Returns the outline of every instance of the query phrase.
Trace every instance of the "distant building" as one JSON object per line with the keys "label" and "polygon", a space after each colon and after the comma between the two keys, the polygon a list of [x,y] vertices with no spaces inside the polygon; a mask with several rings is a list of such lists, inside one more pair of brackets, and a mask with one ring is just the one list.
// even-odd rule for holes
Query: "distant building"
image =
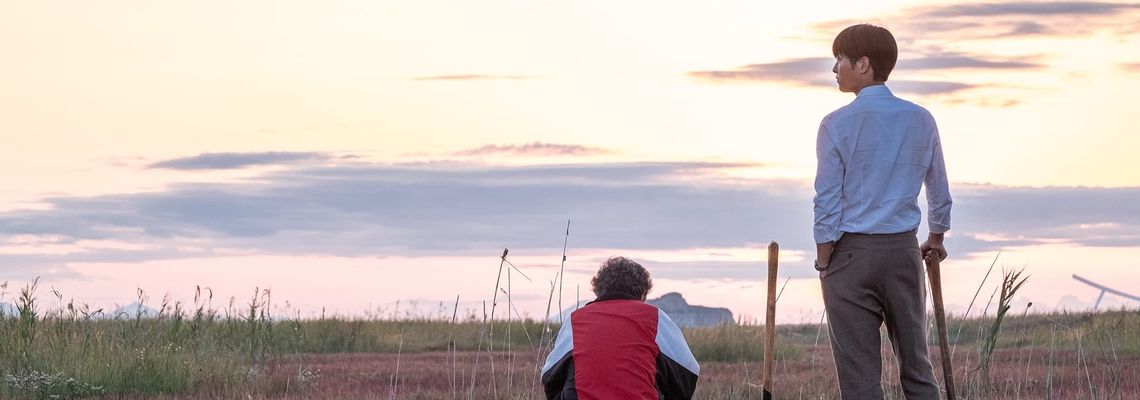
{"label": "distant building", "polygon": [[677,324],[682,327],[706,327],[734,323],[733,315],[728,309],[689,305],[680,293],[672,292],[655,299],[651,299],[646,302],[661,309]]}

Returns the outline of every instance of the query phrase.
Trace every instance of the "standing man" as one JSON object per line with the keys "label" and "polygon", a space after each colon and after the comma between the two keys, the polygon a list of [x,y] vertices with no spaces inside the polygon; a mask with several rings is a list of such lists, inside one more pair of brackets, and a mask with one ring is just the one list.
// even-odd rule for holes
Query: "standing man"
{"label": "standing man", "polygon": [[[885,28],[867,24],[850,26],[839,33],[833,43],[834,70],[840,91],[857,94],[855,100],[822,119],[817,138],[817,169],[814,204],[814,237],[817,244],[816,268],[820,275],[833,353],[842,399],[883,399],[881,380],[880,327],[885,323],[893,350],[899,362],[900,378],[907,399],[939,399],[939,392],[928,356],[925,326],[925,291],[922,255],[947,257],[942,235],[950,228],[951,201],[939,134],[933,116],[922,107],[895,97],[885,84],[897,60],[897,44],[892,34]],[[919,247],[916,233],[922,217],[917,198],[924,183],[929,210],[929,238]]]}

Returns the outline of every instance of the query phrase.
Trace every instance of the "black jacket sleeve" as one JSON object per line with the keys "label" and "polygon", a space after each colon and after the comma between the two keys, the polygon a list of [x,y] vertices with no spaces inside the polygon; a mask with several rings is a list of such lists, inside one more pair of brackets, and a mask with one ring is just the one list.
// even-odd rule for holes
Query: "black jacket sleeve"
{"label": "black jacket sleeve", "polygon": [[662,399],[667,400],[689,400],[693,398],[697,382],[698,376],[664,354],[659,353],[656,359],[656,384]]}
{"label": "black jacket sleeve", "polygon": [[574,378],[574,366],[572,352],[568,352],[542,375],[542,382],[547,400],[577,400]]}

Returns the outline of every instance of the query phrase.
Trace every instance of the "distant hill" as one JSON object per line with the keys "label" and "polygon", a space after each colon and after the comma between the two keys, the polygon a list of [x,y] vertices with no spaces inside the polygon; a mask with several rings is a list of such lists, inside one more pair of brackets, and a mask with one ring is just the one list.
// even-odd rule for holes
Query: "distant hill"
{"label": "distant hill", "polygon": [[677,324],[682,327],[703,327],[734,323],[733,315],[729,309],[689,305],[680,293],[672,292],[655,299],[651,299],[646,302],[661,309]]}
{"label": "distant hill", "polygon": [[122,306],[109,313],[107,317],[114,319],[130,319],[138,317],[145,318],[156,318],[159,314],[158,310],[145,306],[137,302],[132,302],[132,303]]}
{"label": "distant hill", "polygon": [[[718,308],[689,305],[680,293],[672,292],[655,299],[647,299],[648,303],[661,309],[677,324],[682,327],[704,327],[725,324],[731,324],[735,322],[731,311],[725,308]],[[577,305],[570,305],[561,312],[561,318],[569,318],[572,312],[590,301],[582,301]],[[550,316],[552,322],[559,322],[559,314]]]}

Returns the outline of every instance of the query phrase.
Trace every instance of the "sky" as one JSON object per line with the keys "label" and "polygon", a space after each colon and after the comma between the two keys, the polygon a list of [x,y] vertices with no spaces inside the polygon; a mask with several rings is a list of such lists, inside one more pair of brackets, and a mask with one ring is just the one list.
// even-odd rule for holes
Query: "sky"
{"label": "sky", "polygon": [[[983,308],[1002,270],[1024,268],[1030,277],[1014,306],[1040,312],[1090,309],[1100,292],[1072,279],[1073,273],[1134,295],[1140,292],[1140,169],[1134,156],[1140,145],[1140,117],[1131,101],[1140,88],[1140,2],[791,2],[775,8],[758,1],[665,2],[637,1],[424,1],[17,2],[5,5],[0,24],[0,283],[0,303],[37,278],[48,305],[71,301],[109,310],[136,300],[141,288],[149,306],[169,300],[192,302],[197,288],[211,288],[215,307],[269,288],[280,315],[444,315],[458,303],[461,315],[480,315],[510,271],[510,300],[520,316],[543,317],[547,305],[593,299],[588,280],[607,256],[623,255],[642,262],[655,278],[652,297],[678,290],[693,304],[729,308],[740,320],[762,318],[767,243],[781,244],[781,323],[816,322],[822,309],[811,235],[815,135],[821,117],[853,99],[835,89],[830,42],[842,27],[863,22],[887,26],[899,41],[900,59],[887,84],[896,94],[930,109],[939,124],[955,204],[943,279],[950,312]],[[1107,295],[1100,307],[1138,307],[1135,301]],[[561,297],[551,283],[562,270]],[[510,264],[500,271],[503,248]]]}

